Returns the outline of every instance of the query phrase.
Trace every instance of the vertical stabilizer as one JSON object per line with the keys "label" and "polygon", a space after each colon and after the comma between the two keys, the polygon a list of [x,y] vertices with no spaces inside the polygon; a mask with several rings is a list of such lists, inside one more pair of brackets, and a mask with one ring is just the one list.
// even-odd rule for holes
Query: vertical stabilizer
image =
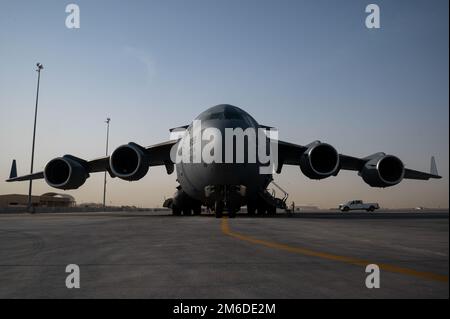
{"label": "vertical stabilizer", "polygon": [[438,172],[435,160],[435,158],[433,155],[431,158],[430,170],[430,174],[435,175],[439,175]]}
{"label": "vertical stabilizer", "polygon": [[17,173],[16,160],[13,160],[10,173],[10,177],[9,177],[10,179],[15,178],[17,177]]}

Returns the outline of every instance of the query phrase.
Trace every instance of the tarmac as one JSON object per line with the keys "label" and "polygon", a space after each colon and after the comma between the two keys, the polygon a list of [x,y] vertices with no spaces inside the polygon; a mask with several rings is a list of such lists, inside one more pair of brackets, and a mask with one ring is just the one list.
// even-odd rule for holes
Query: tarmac
{"label": "tarmac", "polygon": [[[449,298],[449,223],[447,211],[379,211],[374,213],[358,212],[343,213],[335,212],[315,212],[297,213],[290,217],[283,213],[274,217],[249,217],[241,215],[234,219],[217,219],[212,216],[172,216],[166,211],[146,212],[0,214],[0,298],[275,298]],[[66,266],[74,263],[80,268],[80,288],[67,289],[66,284]],[[371,263],[380,268],[380,288],[366,288],[366,267]]]}

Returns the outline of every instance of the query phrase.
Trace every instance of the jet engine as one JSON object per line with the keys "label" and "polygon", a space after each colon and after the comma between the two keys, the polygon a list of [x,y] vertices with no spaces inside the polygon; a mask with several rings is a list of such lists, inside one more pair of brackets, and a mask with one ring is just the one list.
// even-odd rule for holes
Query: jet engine
{"label": "jet engine", "polygon": [[141,146],[134,143],[130,143],[125,145],[120,146],[111,154],[110,159],[110,167],[113,174],[118,177],[125,180],[130,181],[134,181],[138,180],[142,178],[147,174],[149,167],[149,159],[145,149]]}
{"label": "jet engine", "polygon": [[76,189],[83,185],[89,176],[88,172],[83,164],[83,160],[67,155],[62,157],[56,158],[47,163],[44,169],[44,177],[48,185],[55,188],[67,190],[68,189]]}
{"label": "jet engine", "polygon": [[373,187],[386,187],[393,186],[401,182],[404,176],[405,170],[404,165],[400,159],[394,156],[390,155],[385,155],[383,154],[379,156],[368,161],[360,172],[361,176],[366,183]]}
{"label": "jet engine", "polygon": [[300,163],[300,167],[303,174],[312,179],[321,179],[329,177],[338,173],[339,169],[339,155],[334,147],[325,143],[317,142],[310,145],[306,151],[301,155]]}

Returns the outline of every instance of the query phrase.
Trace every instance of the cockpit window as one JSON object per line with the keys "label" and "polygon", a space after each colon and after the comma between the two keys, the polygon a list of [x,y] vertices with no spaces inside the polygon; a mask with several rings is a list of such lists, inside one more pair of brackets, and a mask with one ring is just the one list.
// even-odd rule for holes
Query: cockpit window
{"label": "cockpit window", "polygon": [[235,109],[229,108],[225,108],[224,112],[223,112],[225,120],[226,119],[242,119],[242,113],[238,111]]}
{"label": "cockpit window", "polygon": [[210,119],[208,120],[215,119],[223,119],[223,112],[215,112],[217,113],[212,113],[207,115],[205,119]]}
{"label": "cockpit window", "polygon": [[243,118],[242,114],[238,111],[234,109],[225,109],[218,112],[209,113],[203,114],[205,115],[201,117],[205,120],[222,119],[243,119]]}
{"label": "cockpit window", "polygon": [[229,105],[218,105],[206,111],[199,115],[197,119],[202,120],[219,120],[223,119],[230,120],[242,120],[251,125],[253,122],[252,118],[248,114],[236,107]]}

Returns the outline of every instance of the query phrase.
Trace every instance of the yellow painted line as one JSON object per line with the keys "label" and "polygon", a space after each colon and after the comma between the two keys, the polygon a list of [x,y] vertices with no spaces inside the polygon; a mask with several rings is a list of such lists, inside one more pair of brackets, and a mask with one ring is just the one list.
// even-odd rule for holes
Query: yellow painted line
{"label": "yellow painted line", "polygon": [[229,223],[227,218],[223,218],[221,224],[221,229],[224,234],[241,240],[275,249],[277,249],[299,254],[350,264],[365,267],[370,264],[375,264],[379,266],[381,270],[396,273],[413,276],[425,279],[443,282],[448,282],[448,276],[427,272],[418,271],[411,269],[388,264],[381,264],[362,259],[337,255],[313,250],[300,247],[296,247],[284,244],[263,240],[252,237],[234,232],[230,228]]}

